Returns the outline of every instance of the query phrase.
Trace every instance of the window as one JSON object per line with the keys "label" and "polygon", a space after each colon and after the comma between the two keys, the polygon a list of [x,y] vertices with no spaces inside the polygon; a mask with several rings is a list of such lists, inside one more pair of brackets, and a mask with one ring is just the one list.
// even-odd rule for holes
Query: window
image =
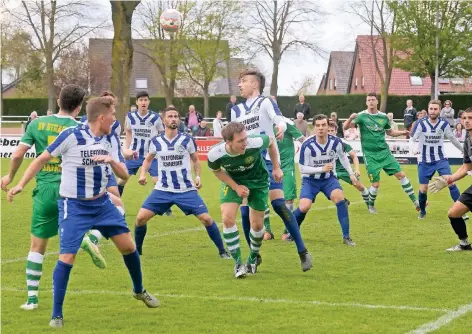
{"label": "window", "polygon": [[148,89],[148,84],[147,79],[136,79],[135,85],[136,89]]}
{"label": "window", "polygon": [[355,81],[355,89],[357,89],[358,83],[358,79],[356,76]]}
{"label": "window", "polygon": [[334,83],[334,88],[336,91],[336,79],[335,78],[333,79]]}
{"label": "window", "polygon": [[332,79],[329,79],[329,90],[333,90],[333,84]]}
{"label": "window", "polygon": [[465,84],[465,80],[462,78],[452,78],[451,80],[451,84],[456,85],[463,85]]}
{"label": "window", "polygon": [[410,76],[410,84],[413,86],[422,86],[423,84],[422,78],[418,76]]}
{"label": "window", "polygon": [[361,78],[361,87],[364,88],[365,82],[363,75]]}

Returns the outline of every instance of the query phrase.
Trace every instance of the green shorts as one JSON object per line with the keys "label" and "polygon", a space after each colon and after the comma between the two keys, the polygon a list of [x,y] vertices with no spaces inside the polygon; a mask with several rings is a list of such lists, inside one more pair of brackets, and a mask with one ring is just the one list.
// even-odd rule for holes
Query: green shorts
{"label": "green shorts", "polygon": [[[248,198],[248,206],[254,210],[259,211],[265,211],[267,208],[267,204],[269,196],[269,191],[268,186],[264,188],[249,189],[250,191]],[[242,204],[243,199],[230,187],[223,182],[220,191],[220,203],[235,203]]]}
{"label": "green shorts", "polygon": [[295,200],[297,197],[297,189],[295,171],[295,170],[291,168],[289,169],[283,169],[283,186],[284,196],[285,200]]}
{"label": "green shorts", "polygon": [[338,179],[343,181],[350,185],[352,185],[352,180],[351,182],[350,175],[348,173],[344,172],[338,172],[337,171],[336,176]]}
{"label": "green shorts", "polygon": [[33,206],[32,217],[31,232],[35,237],[47,239],[58,235],[58,205],[57,200],[60,198],[59,193],[59,188],[60,184],[56,183],[44,183],[37,185],[33,192]]}
{"label": "green shorts", "polygon": [[377,158],[373,158],[368,155],[364,157],[364,161],[366,166],[367,172],[369,178],[371,183],[380,182],[380,173],[382,169],[386,172],[386,174],[390,176],[402,171],[399,162],[393,157],[392,153],[387,155],[383,155],[381,159]]}

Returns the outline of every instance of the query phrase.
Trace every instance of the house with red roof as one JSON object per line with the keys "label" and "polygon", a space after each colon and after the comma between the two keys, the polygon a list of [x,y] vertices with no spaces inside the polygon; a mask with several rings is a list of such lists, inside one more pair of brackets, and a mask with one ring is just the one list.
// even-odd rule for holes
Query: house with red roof
{"label": "house with red roof", "polygon": [[[375,66],[375,59],[372,50],[372,41],[375,45],[375,53],[382,75],[384,75],[383,64],[383,46],[382,42],[378,36],[364,35],[359,35],[356,39],[356,43],[354,52],[331,51],[330,57],[327,70],[319,86],[318,95],[353,94],[365,94],[371,92],[380,93],[381,84],[381,80]],[[430,95],[432,82],[429,77],[421,78],[401,69],[395,68],[392,71],[391,80],[389,88],[389,94],[394,95]],[[439,78],[439,87],[440,93],[472,93],[472,78]]]}

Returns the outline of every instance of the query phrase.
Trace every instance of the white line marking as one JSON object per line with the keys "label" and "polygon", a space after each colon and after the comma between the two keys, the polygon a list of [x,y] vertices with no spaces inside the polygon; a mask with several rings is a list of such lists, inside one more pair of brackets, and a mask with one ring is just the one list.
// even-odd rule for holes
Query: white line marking
{"label": "white line marking", "polygon": [[[153,293],[157,296],[167,298],[190,299],[215,300],[220,301],[237,301],[263,303],[293,304],[309,306],[349,307],[372,309],[388,309],[410,311],[452,312],[452,309],[419,307],[403,305],[398,306],[394,305],[380,305],[356,303],[351,302],[341,303],[336,303],[312,300],[271,299],[273,298],[250,297],[224,296],[206,296],[190,295]],[[101,290],[81,290],[73,289],[67,291],[67,293],[82,294],[96,294],[119,295],[125,295],[129,296],[131,292],[124,292]],[[0,291],[15,292],[25,292],[28,290],[9,287],[3,287]],[[42,293],[52,293],[52,290],[43,290]]]}
{"label": "white line marking", "polygon": [[460,306],[457,310],[452,310],[445,314],[439,318],[431,322],[422,325],[416,329],[407,334],[420,334],[429,333],[433,331],[437,330],[455,320],[468,313],[472,312],[472,303]]}

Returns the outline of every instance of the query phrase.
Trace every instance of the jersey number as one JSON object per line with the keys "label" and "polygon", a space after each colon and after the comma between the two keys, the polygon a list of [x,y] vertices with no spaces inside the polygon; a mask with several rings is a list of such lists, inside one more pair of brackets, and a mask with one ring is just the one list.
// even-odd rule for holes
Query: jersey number
{"label": "jersey number", "polygon": [[223,192],[224,196],[228,196],[227,195],[229,189],[229,186],[225,186],[223,189]]}
{"label": "jersey number", "polygon": [[[56,136],[49,136],[47,137],[48,145],[48,146],[52,144],[56,138]],[[60,158],[58,157],[54,158],[53,158],[48,162],[54,164],[59,164],[60,162]]]}

